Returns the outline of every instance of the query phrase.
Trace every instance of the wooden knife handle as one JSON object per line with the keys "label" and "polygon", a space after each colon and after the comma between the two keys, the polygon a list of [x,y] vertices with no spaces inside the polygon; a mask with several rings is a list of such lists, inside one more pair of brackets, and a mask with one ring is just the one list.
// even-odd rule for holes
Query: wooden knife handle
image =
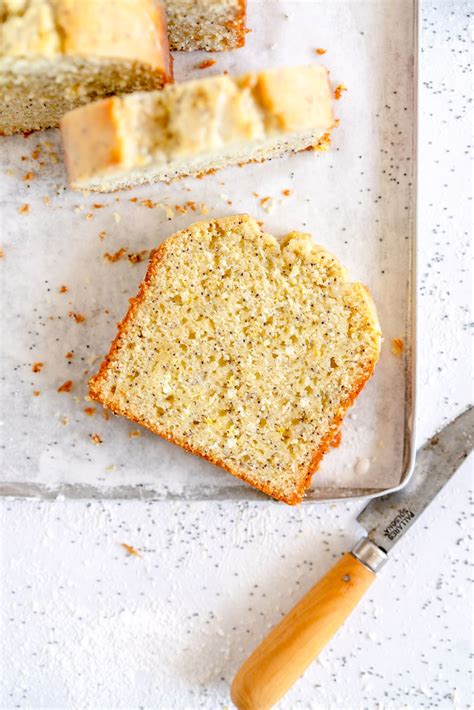
{"label": "wooden knife handle", "polygon": [[350,553],[344,556],[291,610],[259,645],[241,667],[232,682],[231,691],[232,701],[239,710],[267,710],[280,700],[326,645],[351,613],[377,576]]}

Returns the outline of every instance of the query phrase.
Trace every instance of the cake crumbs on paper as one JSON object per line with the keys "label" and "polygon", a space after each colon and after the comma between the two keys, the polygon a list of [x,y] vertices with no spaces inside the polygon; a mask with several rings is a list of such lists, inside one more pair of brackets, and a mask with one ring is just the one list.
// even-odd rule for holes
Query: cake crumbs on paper
{"label": "cake crumbs on paper", "polygon": [[208,60],[204,60],[196,65],[195,68],[198,69],[204,69],[209,68],[215,65],[217,60],[213,59],[206,59]]}
{"label": "cake crumbs on paper", "polygon": [[69,425],[69,421],[68,417],[64,416],[61,416],[59,419],[60,423],[64,426],[68,426]]}
{"label": "cake crumbs on paper", "polygon": [[64,284],[59,287],[59,293],[62,294],[66,293],[68,292],[68,288],[67,285]]}
{"label": "cake crumbs on paper", "polygon": [[87,416],[92,416],[95,414],[95,410],[96,411],[94,407],[87,407],[83,410]]}
{"label": "cake crumbs on paper", "polygon": [[33,392],[33,396],[37,397],[40,396],[41,392],[40,390],[34,390]]}
{"label": "cake crumbs on paper", "polygon": [[51,201],[51,198],[48,196],[44,196],[43,198],[43,202],[45,205],[49,205]]}
{"label": "cake crumbs on paper", "polygon": [[260,200],[260,205],[263,210],[269,214],[274,211],[276,204],[274,200],[269,196],[268,196],[261,199]]}
{"label": "cake crumbs on paper", "polygon": [[68,351],[65,356],[66,359],[71,359],[75,356],[74,355],[73,351]]}
{"label": "cake crumbs on paper", "polygon": [[98,236],[100,240],[104,240],[107,234],[105,230],[102,230],[99,234]]}
{"label": "cake crumbs on paper", "polygon": [[72,391],[73,387],[73,381],[71,380],[66,380],[62,385],[57,388],[57,392],[64,393],[68,393]]}
{"label": "cake crumbs on paper", "polygon": [[336,100],[340,100],[343,92],[348,91],[347,87],[345,85],[341,83],[335,88],[334,92],[334,96]]}
{"label": "cake crumbs on paper", "polygon": [[199,210],[200,208],[200,214],[203,215],[207,215],[209,212],[209,207],[204,203],[200,203]]}
{"label": "cake crumbs on paper", "polygon": [[141,436],[141,431],[139,430],[132,430],[134,431],[130,431],[128,435],[130,439],[134,438],[137,438]]}
{"label": "cake crumbs on paper", "polygon": [[32,366],[32,371],[35,373],[39,373],[42,369],[44,365],[44,363],[42,362],[34,362]]}
{"label": "cake crumbs on paper", "polygon": [[22,176],[22,180],[26,182],[29,181],[33,180],[35,178],[35,174],[33,171],[29,171]]}
{"label": "cake crumbs on paper", "polygon": [[354,470],[356,475],[361,476],[367,474],[370,468],[370,460],[365,457],[361,457],[357,459],[357,460],[354,466]]}
{"label": "cake crumbs on paper", "polygon": [[99,434],[95,433],[96,434],[91,434],[89,435],[91,440],[93,444],[98,445],[103,443],[103,439],[101,438]]}
{"label": "cake crumbs on paper", "polygon": [[294,193],[293,192],[291,189],[285,189],[283,190],[282,191],[282,195],[284,195],[286,197],[290,196]]}
{"label": "cake crumbs on paper", "polygon": [[127,254],[127,259],[133,264],[139,263],[143,261],[148,258],[150,254],[149,250],[143,250],[138,252],[134,252]]}
{"label": "cake crumbs on paper", "polygon": [[404,350],[404,344],[403,339],[399,338],[392,338],[391,341],[391,352],[397,357],[401,357],[402,354]]}
{"label": "cake crumbs on paper", "polygon": [[23,203],[23,205],[17,209],[20,214],[28,214],[30,211],[30,207],[29,203]]}
{"label": "cake crumbs on paper", "polygon": [[175,214],[174,215],[174,210],[168,205],[158,203],[158,207],[162,208],[165,212],[165,214],[168,220],[170,220],[174,218]]}
{"label": "cake crumbs on paper", "polygon": [[112,254],[108,252],[104,253],[104,257],[103,258],[111,263],[114,263],[120,260],[124,257],[126,253],[126,249],[123,247],[116,252]]}
{"label": "cake crumbs on paper", "polygon": [[83,323],[86,319],[86,318],[83,314],[76,312],[70,311],[68,314],[70,318],[74,319],[76,323]]}
{"label": "cake crumbs on paper", "polygon": [[324,55],[327,51],[326,49],[322,48],[315,48],[317,49],[315,51],[317,55]]}
{"label": "cake crumbs on paper", "polygon": [[[156,203],[150,199],[142,199],[140,203],[142,205],[150,209],[152,209],[156,207],[157,203]],[[133,199],[132,197],[132,199],[131,202]]]}
{"label": "cake crumbs on paper", "polygon": [[104,208],[104,204],[100,203],[93,203],[93,205],[92,205],[94,209],[100,209]]}
{"label": "cake crumbs on paper", "polygon": [[133,198],[129,198],[129,201],[133,203],[137,203],[138,199],[137,197],[131,197]]}
{"label": "cake crumbs on paper", "polygon": [[110,419],[110,415],[108,411],[105,408],[102,413],[103,418],[106,422],[107,421]]}
{"label": "cake crumbs on paper", "polygon": [[93,219],[94,214],[90,212],[85,215],[86,220],[90,220]]}
{"label": "cake crumbs on paper", "polygon": [[142,558],[142,555],[132,546],[126,543],[121,543],[121,547],[127,552],[129,556],[135,556],[141,558]]}

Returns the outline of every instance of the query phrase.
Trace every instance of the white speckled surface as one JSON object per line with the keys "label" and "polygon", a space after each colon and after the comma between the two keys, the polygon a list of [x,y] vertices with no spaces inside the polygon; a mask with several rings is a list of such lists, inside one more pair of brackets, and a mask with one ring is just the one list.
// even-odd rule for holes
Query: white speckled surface
{"label": "white speckled surface", "polygon": [[[88,502],[59,501],[1,501],[2,665],[0,707],[9,708],[223,708],[229,704],[228,684],[236,668],[265,632],[359,535],[354,518],[361,504],[307,505],[296,511],[269,503],[194,503]],[[421,521],[400,544],[364,604],[279,707],[336,710],[472,707],[470,667],[472,599],[469,576],[472,553],[467,519],[473,460],[467,462]],[[472,393],[467,384],[470,366],[468,253],[470,229],[469,122],[472,112],[469,94],[469,2],[423,2],[421,161],[419,399],[419,443],[466,406]],[[120,546],[123,541],[140,549],[143,558],[128,557]]]}

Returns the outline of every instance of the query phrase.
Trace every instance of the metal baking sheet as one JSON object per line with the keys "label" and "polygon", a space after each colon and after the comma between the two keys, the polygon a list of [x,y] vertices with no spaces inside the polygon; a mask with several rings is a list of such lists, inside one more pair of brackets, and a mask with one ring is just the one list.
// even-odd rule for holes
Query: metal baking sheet
{"label": "metal baking sheet", "polygon": [[[87,400],[87,379],[95,372],[146,269],[146,261],[133,262],[127,257],[151,250],[172,233],[201,218],[247,212],[263,222],[266,229],[277,236],[294,229],[307,231],[342,260],[352,277],[369,284],[376,302],[385,339],[378,368],[343,424],[341,446],[329,452],[315,477],[307,501],[376,495],[404,484],[410,474],[414,448],[417,58],[418,8],[415,0],[250,1],[247,46],[240,51],[210,55],[215,64],[203,70],[197,67],[207,56],[202,53],[176,55],[176,80],[267,67],[322,62],[330,69],[333,84],[347,87],[336,107],[340,123],[327,154],[304,153],[258,165],[227,169],[201,180],[185,179],[170,185],[152,185],[110,195],[83,195],[67,190],[57,130],[0,139],[0,171],[2,310],[2,450],[0,494],[13,496],[184,499],[253,499],[262,496],[221,470],[121,418],[104,419],[101,409]],[[402,339],[405,348],[399,357],[392,352],[392,339]],[[67,381],[72,381],[70,392],[57,391]],[[105,258],[125,249],[123,258]]]}

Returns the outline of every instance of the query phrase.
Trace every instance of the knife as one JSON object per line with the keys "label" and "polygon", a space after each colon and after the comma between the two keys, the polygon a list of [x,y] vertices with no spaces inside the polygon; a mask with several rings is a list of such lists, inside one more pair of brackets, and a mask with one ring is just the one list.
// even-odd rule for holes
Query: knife
{"label": "knife", "polygon": [[366,529],[366,534],[293,608],[259,645],[238,671],[231,685],[231,700],[239,710],[267,710],[277,703],[304,672],[345,621],[374,581],[377,574],[386,562],[391,549],[417,520],[473,449],[474,439],[474,407],[470,407],[430,440],[417,452],[414,472],[407,486],[402,490],[371,500],[356,519]]}

